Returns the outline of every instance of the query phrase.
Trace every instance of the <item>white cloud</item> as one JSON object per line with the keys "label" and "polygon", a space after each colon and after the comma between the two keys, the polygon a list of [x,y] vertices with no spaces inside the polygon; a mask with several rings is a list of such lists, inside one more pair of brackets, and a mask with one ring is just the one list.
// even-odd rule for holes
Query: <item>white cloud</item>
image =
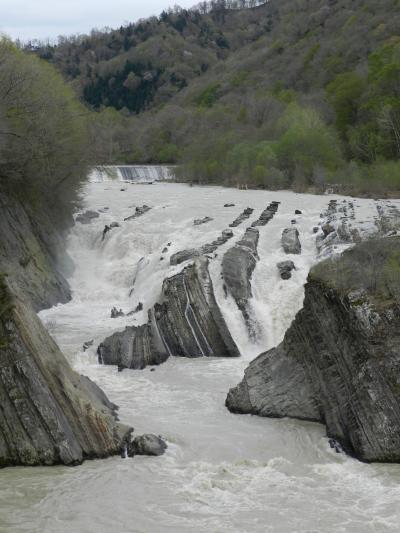
{"label": "white cloud", "polygon": [[14,39],[18,38],[25,40],[38,38],[42,39],[55,38],[59,35],[66,35],[78,33],[88,33],[92,28],[117,27],[126,22],[133,22],[143,17],[160,14],[162,10],[176,3],[184,7],[190,7],[198,1],[194,0],[140,0],[0,0],[1,12],[0,31],[5,33]]}

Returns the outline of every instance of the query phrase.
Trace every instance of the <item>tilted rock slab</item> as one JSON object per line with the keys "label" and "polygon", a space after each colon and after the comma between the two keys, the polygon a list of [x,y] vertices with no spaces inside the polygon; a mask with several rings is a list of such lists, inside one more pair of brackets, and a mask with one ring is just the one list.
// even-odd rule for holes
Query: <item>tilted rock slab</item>
{"label": "tilted rock slab", "polygon": [[199,258],[180,273],[164,281],[162,291],[163,303],[154,305],[154,316],[160,336],[169,355],[191,357],[212,356],[223,357],[240,356],[239,351],[229,331],[215,298],[212,282],[208,270],[208,260],[204,258]]}
{"label": "tilted rock slab", "polygon": [[159,365],[167,359],[168,355],[165,350],[159,350],[154,341],[154,337],[151,330],[151,323],[138,326],[128,326],[124,331],[115,333],[106,339],[99,345],[97,353],[101,364],[116,365],[121,368],[142,369],[149,365]]}
{"label": "tilted rock slab", "polygon": [[11,293],[4,279],[0,280],[0,466],[23,465],[49,465],[58,464],[73,465],[81,463],[84,459],[105,457],[120,453],[130,438],[131,429],[116,422],[116,406],[109,402],[104,393],[90,380],[74,372],[30,306]]}
{"label": "tilted rock slab", "polygon": [[159,365],[170,356],[196,357],[207,356],[229,357],[241,355],[230,334],[215,298],[212,282],[208,270],[208,259],[200,257],[178,274],[163,281],[161,300],[149,313],[149,322],[145,325],[128,327],[122,332],[118,332],[106,339],[98,348],[99,361],[104,364],[117,365],[121,368],[142,369],[149,365]]}
{"label": "tilted rock slab", "polygon": [[225,253],[222,262],[222,275],[226,289],[234,298],[239,308],[247,319],[247,310],[248,300],[252,297],[251,282],[252,275],[258,260],[257,249],[259,237],[259,231],[254,228],[248,228],[245,233],[242,239]]}
{"label": "tilted rock slab", "polygon": [[400,237],[394,237],[362,243],[344,253],[340,258],[326,260],[311,270],[305,290],[304,308],[298,313],[280,346],[260,355],[246,370],[243,381],[229,392],[225,405],[232,411],[274,417],[292,417],[325,423],[328,436],[338,441],[347,452],[365,461],[400,462]]}

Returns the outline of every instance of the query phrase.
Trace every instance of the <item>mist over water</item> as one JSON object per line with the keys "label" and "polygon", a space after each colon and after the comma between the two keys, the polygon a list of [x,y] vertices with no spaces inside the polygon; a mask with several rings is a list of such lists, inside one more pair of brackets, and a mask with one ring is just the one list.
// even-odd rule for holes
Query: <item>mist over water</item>
{"label": "mist over water", "polygon": [[[11,468],[0,471],[0,532],[59,533],[203,532],[228,533],[266,532],[281,533],[377,533],[400,531],[400,465],[365,465],[330,449],[323,426],[290,420],[279,420],[230,414],[224,406],[227,391],[241,380],[245,368],[255,356],[279,343],[303,302],[305,277],[316,258],[315,236],[312,231],[332,196],[301,195],[290,192],[241,191],[219,187],[193,187],[175,184],[132,185],[111,181],[91,183],[84,189],[85,208],[103,211],[90,225],[77,224],[71,232],[67,248],[76,266],[71,282],[73,301],[42,312],[40,316],[75,369],[96,381],[120,408],[120,420],[135,427],[135,433],[152,432],[165,436],[169,446],[165,456],[89,461],[79,467]],[[242,353],[242,358],[171,358],[155,370],[117,372],[117,368],[98,365],[95,349],[105,337],[129,324],[145,323],[148,309],[158,300],[163,279],[181,270],[185,265],[170,267],[169,255],[185,248],[198,247],[215,239],[245,207],[254,207],[253,217],[234,230],[234,238],[219,249],[210,266],[216,296],[231,332]],[[254,273],[252,311],[261,332],[255,344],[249,339],[242,316],[231,298],[225,298],[220,277],[222,256],[273,199],[281,202],[278,212],[268,225],[260,228],[259,261]],[[279,245],[283,228],[290,227],[292,218],[297,220],[303,254],[292,258],[297,268],[291,280],[281,281],[275,263],[287,258]],[[373,200],[354,200],[356,213],[368,225],[377,213]],[[141,302],[144,310],[133,317],[109,318],[113,305],[128,312]],[[153,209],[135,220],[122,222],[144,203]],[[121,224],[102,239],[103,226],[115,221]],[[208,216],[214,221],[194,227],[193,219]],[[94,339],[94,346],[82,353],[82,343]],[[224,203],[234,203],[235,207],[223,208]],[[295,209],[300,209],[303,215],[294,215]],[[168,253],[161,252],[171,242]]]}

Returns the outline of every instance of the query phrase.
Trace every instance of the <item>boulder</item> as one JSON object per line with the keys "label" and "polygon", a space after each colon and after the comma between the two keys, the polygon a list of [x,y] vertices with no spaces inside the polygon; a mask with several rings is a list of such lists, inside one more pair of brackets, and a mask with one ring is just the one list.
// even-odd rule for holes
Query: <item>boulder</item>
{"label": "boulder", "polygon": [[167,449],[167,445],[165,441],[159,436],[152,434],[145,434],[134,438],[132,442],[128,445],[127,451],[128,457],[132,457],[136,455],[159,456],[163,455]]}
{"label": "boulder", "polygon": [[287,228],[283,230],[281,241],[283,248],[286,254],[301,254],[301,244],[299,238],[299,231],[295,228]]}
{"label": "boulder", "polygon": [[345,451],[366,462],[400,462],[400,277],[400,236],[365,242],[345,251],[339,258],[331,258],[320,263],[311,270],[305,289],[304,305],[285,335],[283,342],[277,347],[261,355],[246,369],[243,381],[228,393],[226,404],[231,411],[275,417],[292,417],[325,423],[328,437],[338,442]]}
{"label": "boulder", "polygon": [[113,318],[117,318],[125,316],[125,313],[120,308],[119,310],[115,307],[114,306],[111,310],[110,317]]}
{"label": "boulder", "polygon": [[291,278],[292,274],[292,271],[295,270],[295,265],[293,261],[287,260],[288,261],[283,261],[278,263],[277,266],[280,275],[283,280],[287,280]]}
{"label": "boulder", "polygon": [[142,369],[149,365],[158,365],[162,363],[167,359],[168,355],[164,350],[159,350],[154,339],[151,324],[150,323],[139,326],[127,326],[124,331],[115,333],[103,341],[98,347],[97,352],[100,364],[111,365],[115,365],[122,369],[126,368],[135,369]]}

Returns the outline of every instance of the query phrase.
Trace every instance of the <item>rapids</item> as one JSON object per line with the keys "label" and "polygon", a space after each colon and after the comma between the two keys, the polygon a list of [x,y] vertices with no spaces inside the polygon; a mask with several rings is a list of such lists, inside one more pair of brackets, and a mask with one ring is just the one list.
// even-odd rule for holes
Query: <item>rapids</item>
{"label": "rapids", "polygon": [[[137,533],[187,533],[191,532],[224,533],[378,533],[400,531],[400,465],[367,465],[331,450],[321,425],[230,414],[223,405],[229,388],[239,382],[250,359],[279,342],[302,304],[305,282],[309,268],[316,260],[315,236],[312,231],[331,198],[341,197],[301,195],[290,192],[241,191],[219,187],[191,187],[179,184],[131,185],[113,181],[89,183],[84,192],[85,208],[103,212],[89,225],[76,224],[69,237],[68,250],[76,266],[71,282],[73,301],[39,313],[41,318],[74,367],[97,382],[120,408],[120,420],[135,427],[135,432],[153,432],[165,436],[169,446],[165,455],[157,458],[141,457],[86,462],[81,467],[9,468],[1,471],[0,498],[0,531],[6,533]],[[154,370],[118,372],[116,368],[98,365],[95,349],[105,337],[129,324],[143,324],[150,306],[157,301],[163,279],[185,266],[170,267],[169,256],[177,251],[211,242],[247,206],[256,209],[250,219],[234,229],[234,238],[218,249],[210,267],[218,303],[243,357],[239,358],[172,358]],[[269,224],[260,228],[259,259],[253,277],[253,312],[261,332],[255,344],[249,339],[242,316],[232,299],[224,296],[219,273],[223,252],[242,236],[245,229],[273,199],[281,202],[278,212]],[[297,220],[303,254],[293,257],[297,268],[291,280],[282,281],[275,264],[286,258],[280,246],[281,229],[291,226],[291,219]],[[354,200],[360,223],[371,223],[377,211],[373,200]],[[132,310],[142,301],[144,309],[133,317],[110,318],[111,307]],[[122,221],[144,203],[153,209],[135,220]],[[120,223],[102,239],[103,227],[114,221]],[[212,217],[214,221],[194,227],[194,218]],[[86,352],[82,351],[83,342],[94,339],[94,345]],[[223,208],[224,203],[235,203],[234,207]],[[295,209],[300,209],[303,215],[294,215]],[[161,252],[171,242],[168,253]]]}

